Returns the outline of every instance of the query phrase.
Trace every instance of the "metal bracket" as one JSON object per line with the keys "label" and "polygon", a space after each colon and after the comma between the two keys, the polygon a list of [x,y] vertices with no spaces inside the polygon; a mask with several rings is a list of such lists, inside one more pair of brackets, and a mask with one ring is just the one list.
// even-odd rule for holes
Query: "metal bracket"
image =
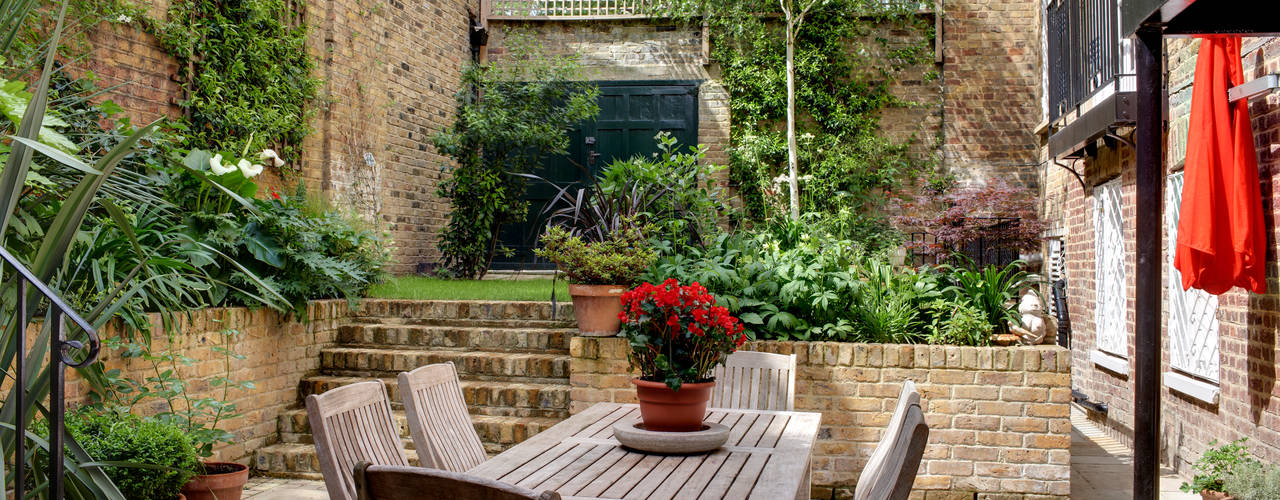
{"label": "metal bracket", "polygon": [[[1088,188],[1081,174],[1072,166],[1069,166],[1058,162],[1056,158],[1049,160],[1055,165],[1064,169],[1073,174],[1081,186],[1083,192],[1088,194]],[[1072,160],[1072,165],[1073,165],[1081,159],[1077,158]]]}
{"label": "metal bracket", "polygon": [[1235,102],[1241,100],[1249,100],[1261,96],[1274,90],[1280,87],[1280,75],[1275,74],[1271,74],[1253,80],[1238,86],[1233,87],[1228,90],[1228,94],[1229,102]]}

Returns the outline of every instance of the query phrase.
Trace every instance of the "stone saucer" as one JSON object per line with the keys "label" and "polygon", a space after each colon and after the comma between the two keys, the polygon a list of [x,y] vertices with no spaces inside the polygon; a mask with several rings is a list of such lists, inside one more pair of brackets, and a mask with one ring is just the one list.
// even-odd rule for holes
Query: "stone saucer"
{"label": "stone saucer", "polygon": [[666,454],[685,454],[706,452],[718,449],[727,441],[730,429],[726,426],[714,423],[704,423],[703,430],[686,432],[663,432],[646,430],[638,419],[616,423],[613,427],[614,436],[624,447],[639,451]]}

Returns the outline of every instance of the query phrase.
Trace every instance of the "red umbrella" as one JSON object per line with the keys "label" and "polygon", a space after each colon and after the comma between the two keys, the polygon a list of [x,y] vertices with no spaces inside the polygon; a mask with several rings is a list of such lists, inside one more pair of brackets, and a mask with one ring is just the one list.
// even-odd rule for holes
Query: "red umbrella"
{"label": "red umbrella", "polygon": [[1202,38],[1196,63],[1181,208],[1175,254],[1175,267],[1181,272],[1183,289],[1194,287],[1220,295],[1236,285],[1257,293],[1265,293],[1266,240],[1256,155],[1247,99],[1229,103],[1228,88],[1245,83],[1240,56],[1241,38],[1234,36],[1206,36]]}

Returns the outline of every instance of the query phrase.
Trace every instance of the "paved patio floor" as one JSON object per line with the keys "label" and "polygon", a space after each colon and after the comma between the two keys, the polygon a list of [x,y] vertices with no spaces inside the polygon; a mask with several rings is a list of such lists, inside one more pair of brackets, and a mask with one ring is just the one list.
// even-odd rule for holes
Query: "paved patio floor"
{"label": "paved patio floor", "polygon": [[[1073,407],[1071,416],[1073,425],[1071,455],[1071,490],[1073,499],[1102,500],[1132,500],[1132,455],[1130,449],[1108,436],[1092,422],[1087,419],[1082,411]],[[1171,469],[1165,468],[1159,483],[1159,498],[1166,500],[1199,500],[1200,496],[1182,492],[1178,488],[1183,481]]]}
{"label": "paved patio floor", "polygon": [[[1073,408],[1072,415],[1072,445],[1071,486],[1073,499],[1090,500],[1128,500],[1132,498],[1132,463],[1130,450],[1105,434],[1079,411]],[[257,500],[324,500],[329,499],[322,481],[316,481],[257,477],[250,480],[243,498]],[[1160,498],[1166,500],[1198,500],[1199,496],[1177,491],[1182,481],[1170,470],[1165,470],[1160,480]]]}

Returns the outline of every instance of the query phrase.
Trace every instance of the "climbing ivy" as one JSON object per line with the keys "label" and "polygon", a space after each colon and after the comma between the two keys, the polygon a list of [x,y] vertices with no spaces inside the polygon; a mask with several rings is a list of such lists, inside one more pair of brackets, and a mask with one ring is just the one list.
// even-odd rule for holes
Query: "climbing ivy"
{"label": "climbing ivy", "polygon": [[[915,138],[902,143],[886,137],[880,131],[880,113],[888,107],[916,106],[889,93],[890,83],[932,59],[933,20],[904,7],[885,6],[882,2],[865,0],[833,0],[810,12],[797,40],[795,57],[802,212],[816,212],[841,218],[856,239],[872,239],[888,225],[884,219],[883,194],[932,165],[932,157],[911,154],[911,141],[933,141],[933,137]],[[786,171],[785,113],[786,109],[785,38],[776,16],[744,15],[709,16],[713,58],[722,67],[722,82],[729,93],[732,118],[730,178],[737,185],[749,218],[758,221],[785,214],[786,188],[774,180]],[[910,78],[936,79],[931,71]]]}
{"label": "climbing ivy", "polygon": [[145,24],[155,32],[164,48],[179,61],[178,73],[187,97],[178,103],[187,113],[186,141],[189,146],[212,150],[241,150],[252,135],[248,150],[275,149],[286,161],[286,165],[296,165],[302,140],[310,132],[309,121],[312,111],[308,105],[316,96],[320,81],[313,76],[314,62],[305,47],[306,27],[297,18],[302,17],[283,0],[247,0],[230,2],[214,0],[187,0],[171,2],[165,22],[152,21]]}

